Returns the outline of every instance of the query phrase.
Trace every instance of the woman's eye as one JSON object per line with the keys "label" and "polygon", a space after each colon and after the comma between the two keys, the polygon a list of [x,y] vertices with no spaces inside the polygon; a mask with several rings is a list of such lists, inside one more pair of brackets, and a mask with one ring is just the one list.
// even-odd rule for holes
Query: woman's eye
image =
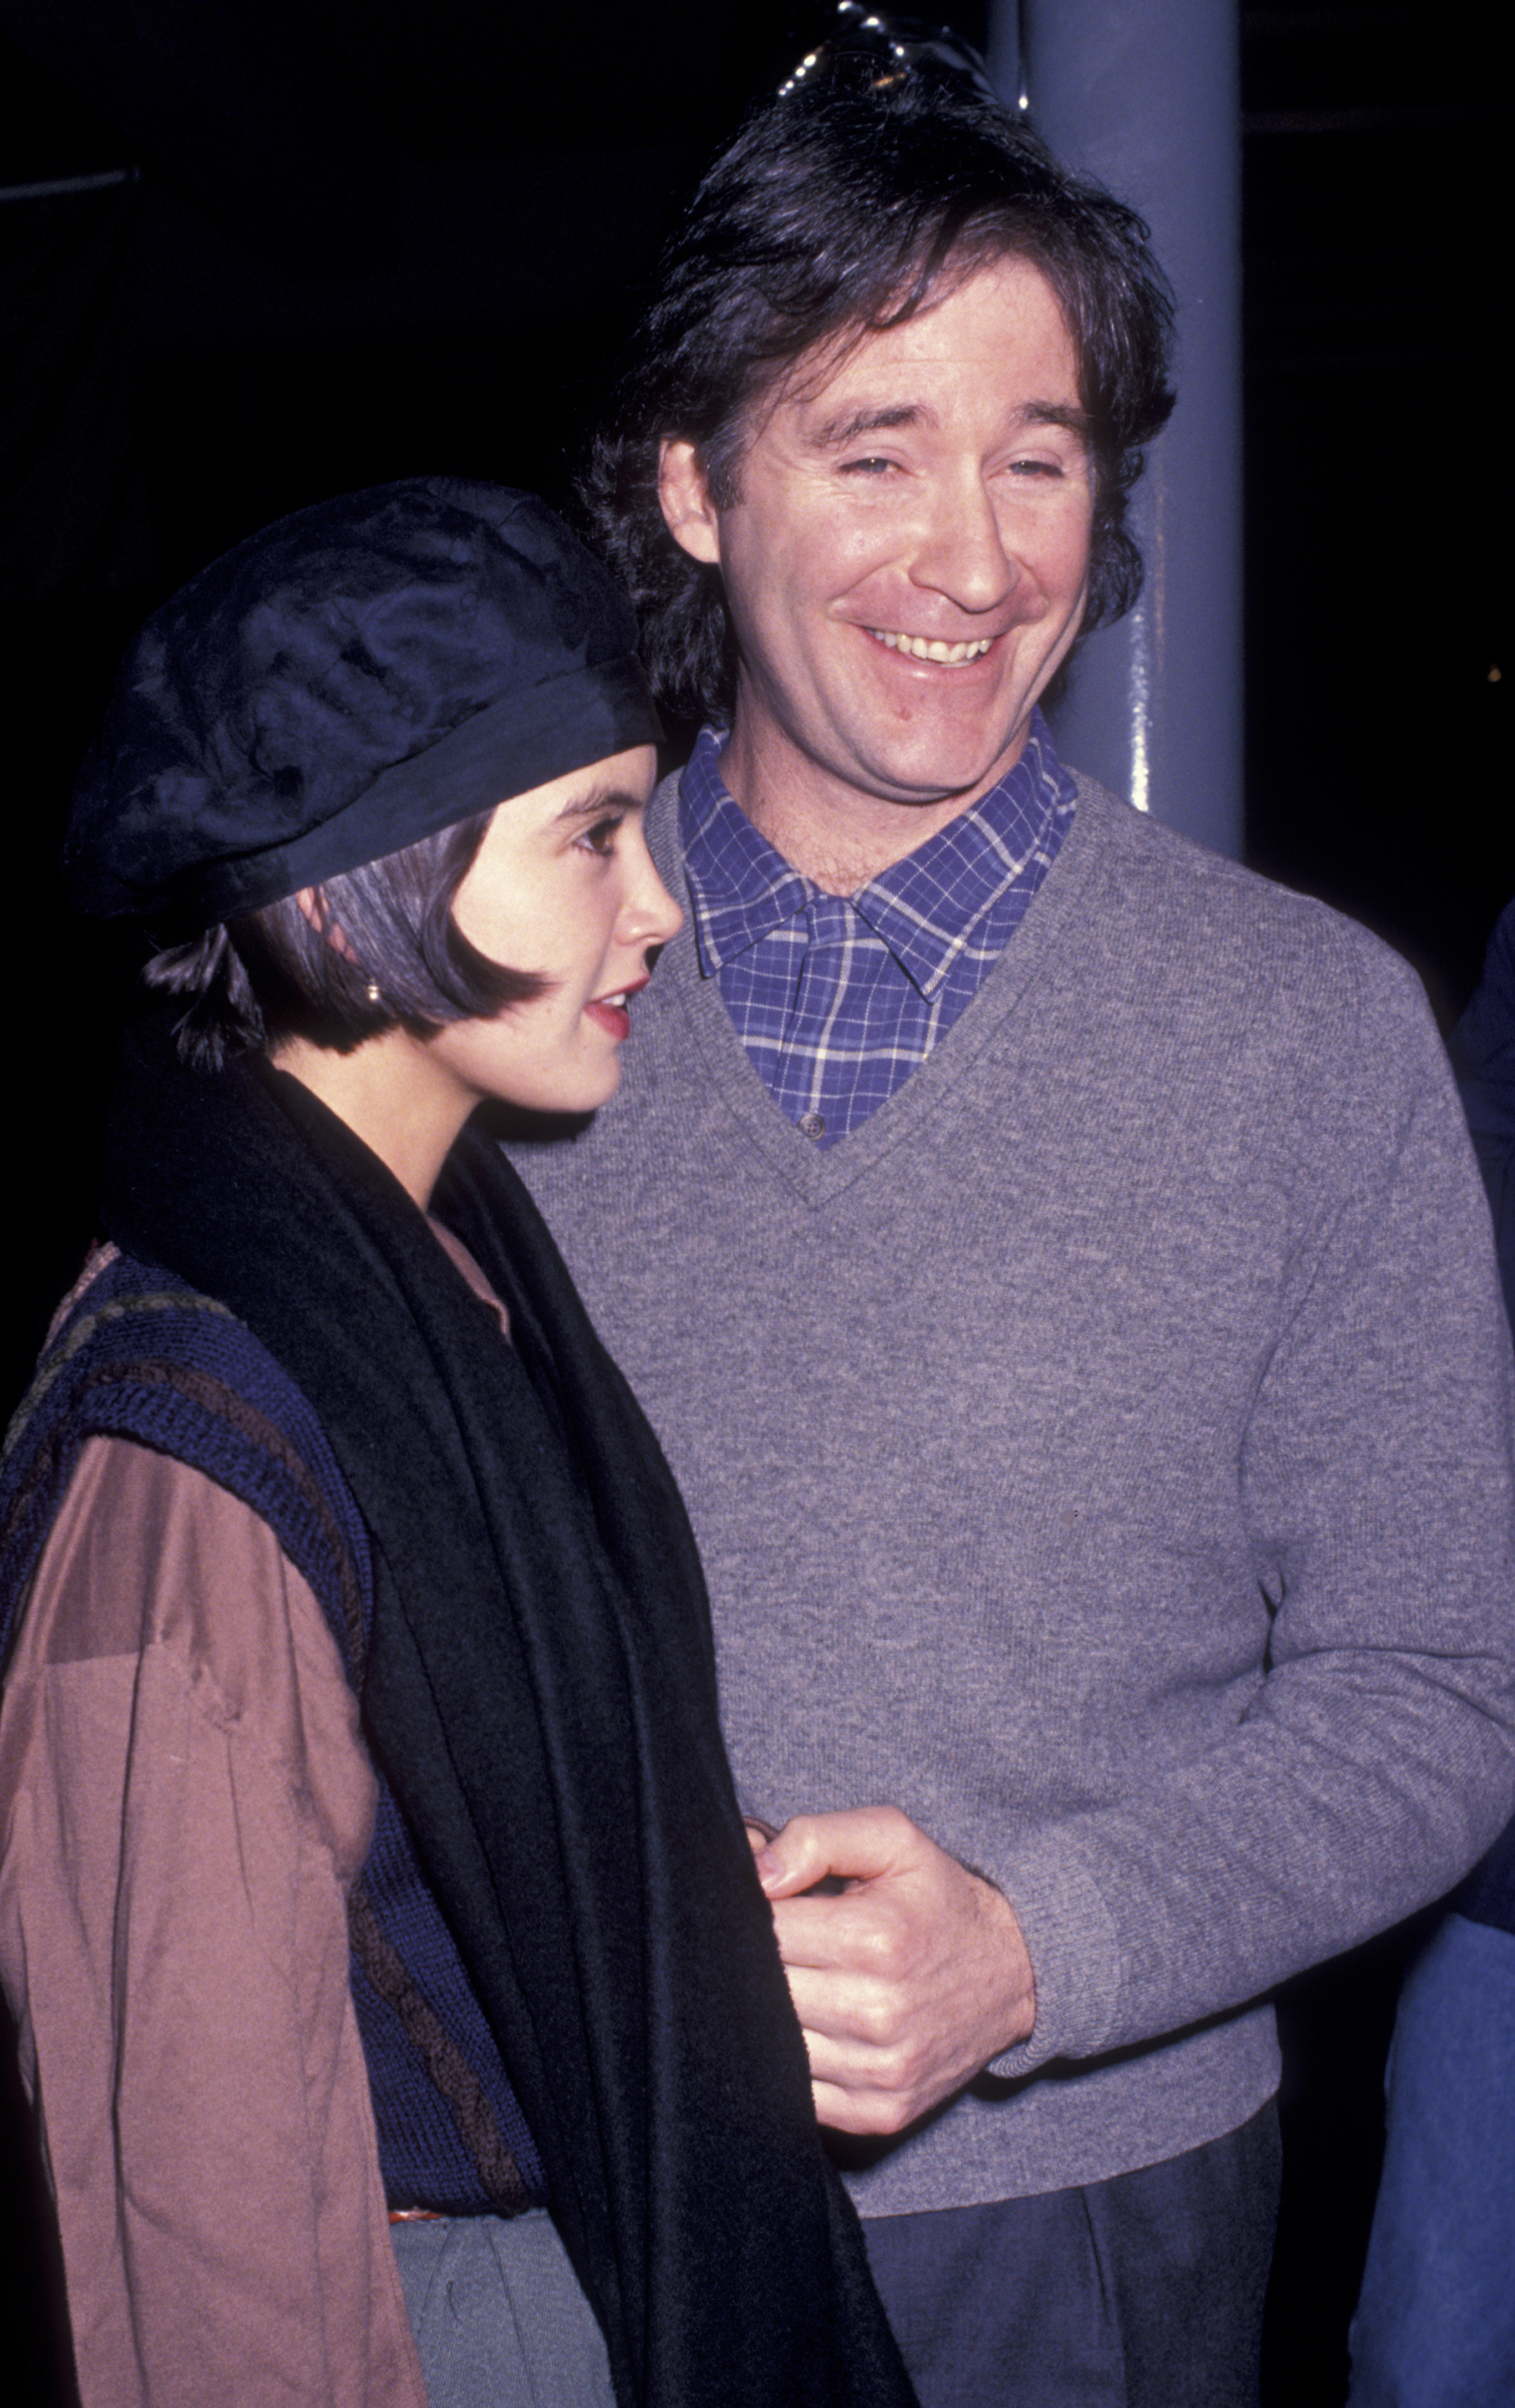
{"label": "woman's eye", "polygon": [[585,829],[577,840],[579,846],[603,857],[613,854],[616,838],[622,824],[622,817],[610,816],[595,823]]}

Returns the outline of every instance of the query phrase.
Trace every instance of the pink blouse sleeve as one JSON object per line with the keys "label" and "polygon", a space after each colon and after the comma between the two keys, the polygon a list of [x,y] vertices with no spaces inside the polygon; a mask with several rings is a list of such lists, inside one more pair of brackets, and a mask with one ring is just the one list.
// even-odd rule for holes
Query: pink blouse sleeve
{"label": "pink blouse sleeve", "polygon": [[320,2401],[344,2408],[425,2408],[425,2396],[391,2246],[364,2064],[349,1990],[345,1889],[366,1854],[376,1796],[350,1693],[319,1605],[264,1522],[202,1475],[125,1440],[97,1439],[87,1444],[38,1570],[0,1713],[0,1969],[15,2007],[57,2206],[83,2408],[274,2408]]}

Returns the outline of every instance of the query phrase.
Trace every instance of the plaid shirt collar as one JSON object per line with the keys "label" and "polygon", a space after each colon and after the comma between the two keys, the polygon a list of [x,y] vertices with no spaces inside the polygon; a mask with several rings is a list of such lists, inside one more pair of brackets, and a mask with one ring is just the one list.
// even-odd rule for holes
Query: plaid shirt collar
{"label": "plaid shirt collar", "polygon": [[[936,992],[984,917],[1024,869],[1072,788],[1037,710],[1020,762],[970,808],[848,899],[851,908],[882,941],[917,990],[927,998]],[[836,909],[836,900],[793,868],[759,832],[730,796],[720,772],[722,735],[708,726],[702,731],[680,782],[679,826],[702,971],[707,977],[773,931],[816,907]]]}

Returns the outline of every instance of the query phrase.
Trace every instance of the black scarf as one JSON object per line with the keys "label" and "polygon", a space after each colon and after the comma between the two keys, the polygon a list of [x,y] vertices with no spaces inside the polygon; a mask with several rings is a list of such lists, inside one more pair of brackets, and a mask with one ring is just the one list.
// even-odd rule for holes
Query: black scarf
{"label": "black scarf", "polygon": [[652,1431],[596,1337],[536,1206],[493,1145],[469,1132],[452,1152],[435,1202],[509,1309],[509,1348],[384,1166],[301,1085],[254,1061],[208,1079],[179,1065],[164,1022],[133,1036],[107,1136],[105,1225],[124,1250],[167,1267],[237,1313],[314,1404],[373,1540],[376,1599],[364,1720],[463,1952],[547,2168],[558,2229],[603,2327],[622,2408],[908,2408],[913,2396],[868,2277],[860,2227],[818,2140],[804,2054],[719,1737],[713,1647],[703,1582],[686,1516]]}

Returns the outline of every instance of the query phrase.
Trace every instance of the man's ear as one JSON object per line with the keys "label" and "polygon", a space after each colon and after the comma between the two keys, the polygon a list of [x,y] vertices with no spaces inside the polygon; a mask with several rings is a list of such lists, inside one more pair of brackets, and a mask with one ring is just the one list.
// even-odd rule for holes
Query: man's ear
{"label": "man's ear", "polygon": [[719,522],[693,444],[685,438],[664,438],[660,448],[659,473],[659,499],[665,520],[675,540],[694,559],[707,564],[720,566]]}

